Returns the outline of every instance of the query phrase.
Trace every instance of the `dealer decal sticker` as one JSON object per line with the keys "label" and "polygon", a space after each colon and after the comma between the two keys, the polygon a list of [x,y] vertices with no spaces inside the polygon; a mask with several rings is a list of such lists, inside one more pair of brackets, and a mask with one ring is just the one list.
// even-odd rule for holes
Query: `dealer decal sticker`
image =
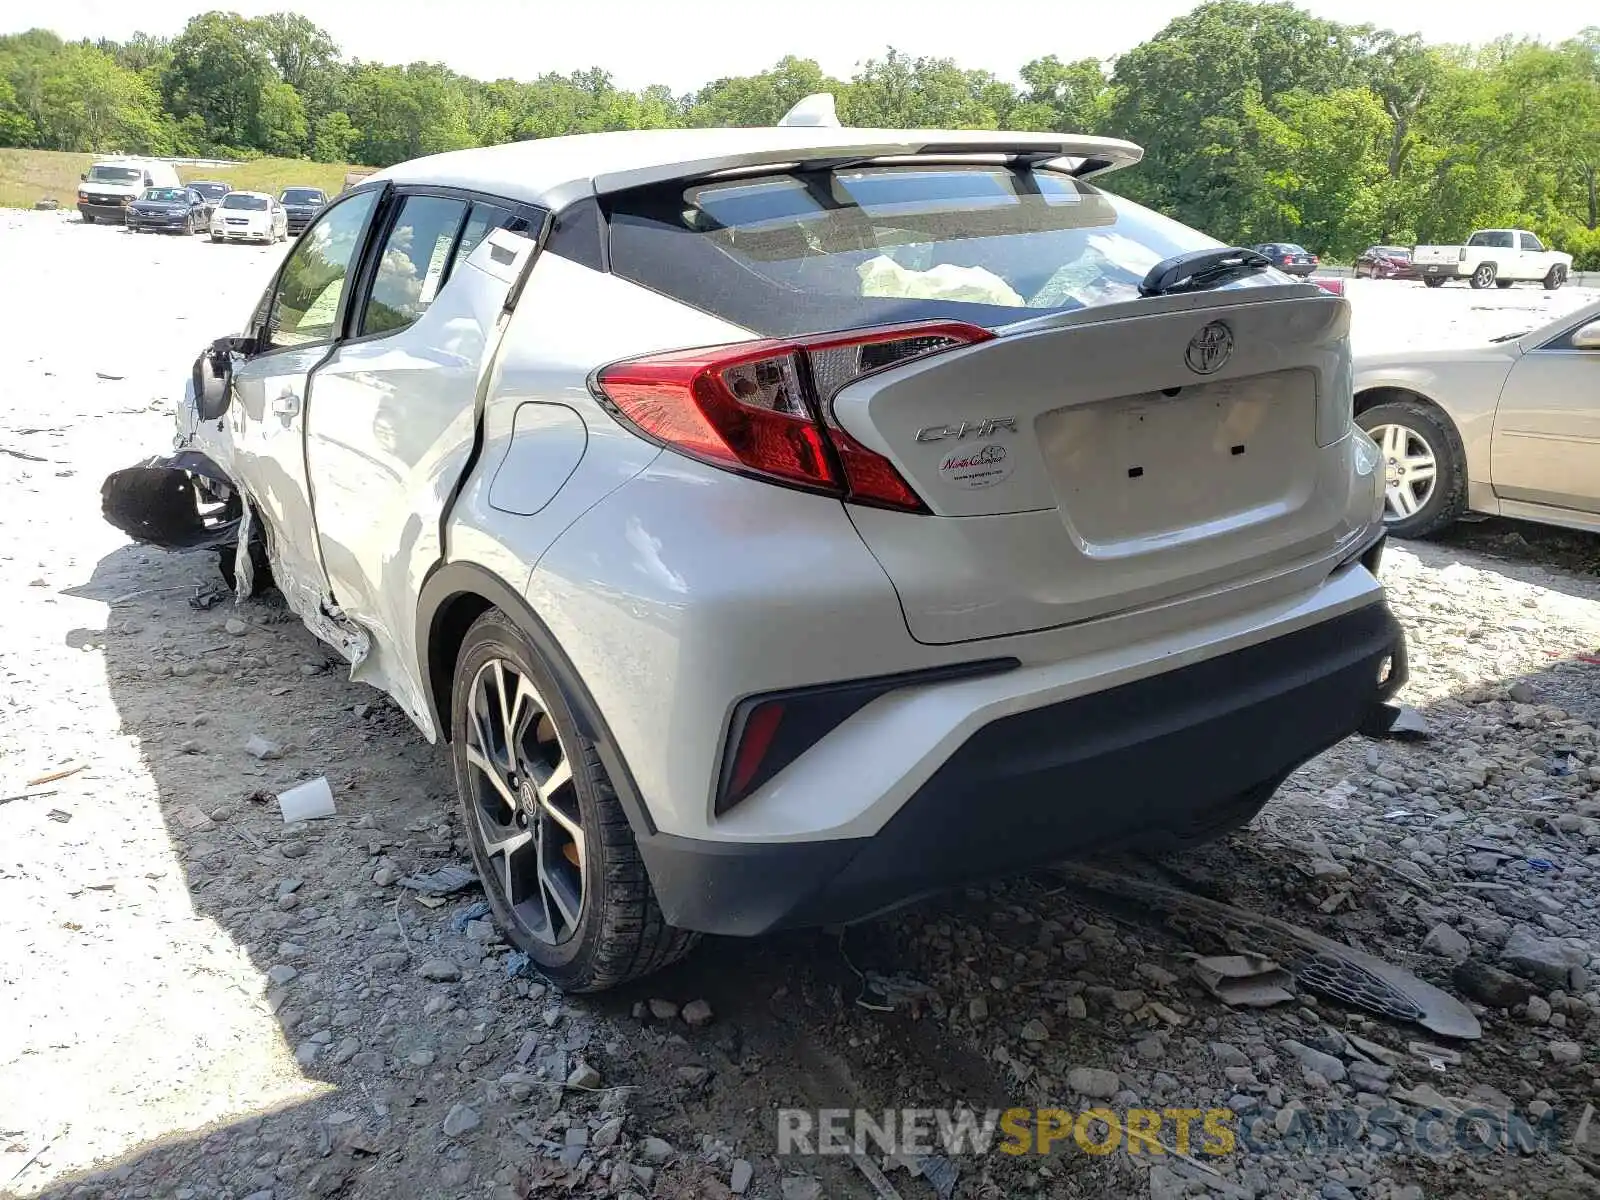
{"label": "dealer decal sticker", "polygon": [[941,477],[947,482],[970,489],[990,487],[1001,482],[1011,474],[1013,465],[1005,448],[997,444],[990,444],[978,449],[957,451],[945,457],[939,468]]}

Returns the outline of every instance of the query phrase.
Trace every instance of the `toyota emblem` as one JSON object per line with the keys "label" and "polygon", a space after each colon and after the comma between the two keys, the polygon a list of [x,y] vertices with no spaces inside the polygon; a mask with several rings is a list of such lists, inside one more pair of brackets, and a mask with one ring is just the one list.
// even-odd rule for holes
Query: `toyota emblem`
{"label": "toyota emblem", "polygon": [[1235,345],[1231,329],[1224,322],[1216,321],[1205,325],[1189,342],[1185,354],[1185,362],[1191,370],[1200,375],[1209,375],[1220,369],[1230,358]]}

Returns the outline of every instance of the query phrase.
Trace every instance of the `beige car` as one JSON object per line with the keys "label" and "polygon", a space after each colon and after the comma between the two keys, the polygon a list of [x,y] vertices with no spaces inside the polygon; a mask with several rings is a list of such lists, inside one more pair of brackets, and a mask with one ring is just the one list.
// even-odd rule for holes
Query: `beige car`
{"label": "beige car", "polygon": [[1355,407],[1357,421],[1381,448],[1386,476],[1386,525],[1397,537],[1425,537],[1440,532],[1468,511],[1600,532],[1600,304],[1596,302],[1527,333],[1510,334],[1480,346],[1356,356]]}

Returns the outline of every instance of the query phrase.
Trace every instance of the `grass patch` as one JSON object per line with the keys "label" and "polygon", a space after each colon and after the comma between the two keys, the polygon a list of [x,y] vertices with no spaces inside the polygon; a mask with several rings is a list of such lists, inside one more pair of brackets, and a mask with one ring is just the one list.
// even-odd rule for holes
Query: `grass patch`
{"label": "grass patch", "polygon": [[[18,149],[0,149],[0,207],[31,208],[40,198],[53,198],[64,208],[74,208],[81,175],[87,171],[98,155]],[[222,181],[239,190],[263,191],[276,195],[289,186],[315,186],[332,195],[343,190],[345,173],[364,168],[294,159],[263,158],[231,167],[177,167],[180,180],[208,179]]]}

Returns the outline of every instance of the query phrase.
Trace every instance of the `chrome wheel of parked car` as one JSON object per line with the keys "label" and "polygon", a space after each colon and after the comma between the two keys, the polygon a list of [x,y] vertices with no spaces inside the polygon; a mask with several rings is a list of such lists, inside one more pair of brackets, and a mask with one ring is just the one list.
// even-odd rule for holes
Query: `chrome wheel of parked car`
{"label": "chrome wheel of parked car", "polygon": [[1561,264],[1556,264],[1551,266],[1543,282],[1544,290],[1558,290],[1567,280],[1567,268]]}
{"label": "chrome wheel of parked car", "polygon": [[1416,430],[1397,424],[1387,424],[1368,429],[1369,434],[1379,446],[1384,459],[1386,499],[1386,520],[1391,522],[1413,517],[1431,500],[1437,484],[1438,464],[1436,454],[1425,438]]}
{"label": "chrome wheel of parked car", "polygon": [[1460,438],[1447,415],[1423,399],[1403,396],[1370,407],[1357,414],[1357,422],[1379,446],[1385,469],[1385,525],[1394,536],[1404,538],[1427,537],[1442,531],[1459,518],[1466,508],[1466,461]]}
{"label": "chrome wheel of parked car", "polygon": [[1469,281],[1469,286],[1475,289],[1485,289],[1496,283],[1497,269],[1494,264],[1486,262],[1480,264],[1474,271]]}
{"label": "chrome wheel of parked car", "polygon": [[484,884],[497,890],[511,916],[533,939],[557,946],[577,930],[585,898],[586,840],[578,815],[571,762],[548,707],[528,677],[513,662],[493,657],[479,668],[471,685],[464,750],[471,780],[478,835],[493,874]]}

